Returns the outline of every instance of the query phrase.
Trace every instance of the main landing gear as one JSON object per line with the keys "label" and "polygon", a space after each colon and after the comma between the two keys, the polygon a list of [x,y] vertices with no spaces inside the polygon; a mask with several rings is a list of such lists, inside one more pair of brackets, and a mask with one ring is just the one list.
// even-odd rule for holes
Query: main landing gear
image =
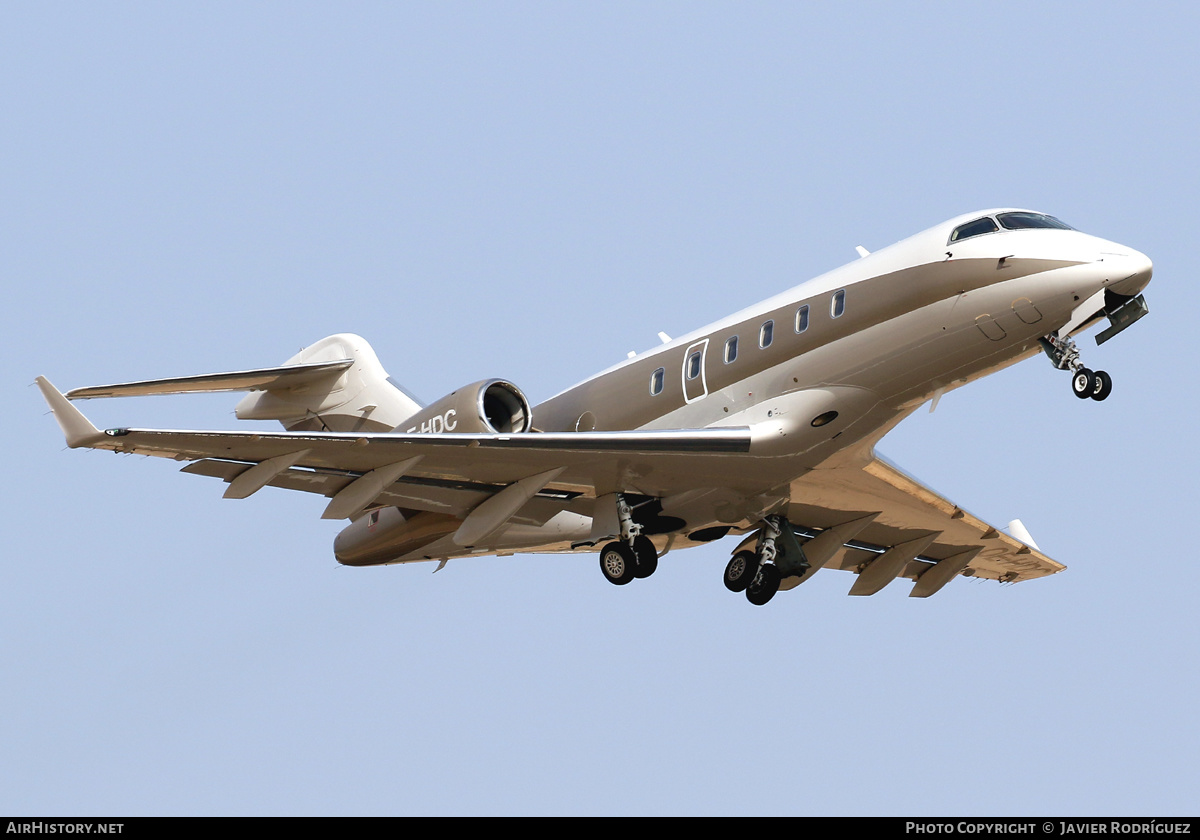
{"label": "main landing gear", "polygon": [[658,564],[658,554],[653,542],[641,533],[642,526],[633,520],[631,509],[623,497],[617,495],[617,510],[621,533],[621,538],[604,546],[599,555],[600,568],[607,580],[616,585],[624,585],[636,578],[646,578],[653,574]]}
{"label": "main landing gear", "polygon": [[745,592],[749,602],[760,607],[769,602],[778,591],[782,578],[782,574],[776,562],[779,552],[776,542],[785,527],[789,527],[785,519],[778,516],[768,516],[760,533],[755,551],[744,550],[735,553],[725,568],[724,583],[729,590],[735,592]]}
{"label": "main landing gear", "polygon": [[613,584],[624,585],[636,578],[647,578],[657,569],[658,558],[656,550],[651,540],[647,537],[639,535],[634,540],[632,546],[620,541],[614,541],[607,544],[600,553],[600,568],[605,577]]}
{"label": "main landing gear", "polygon": [[1072,374],[1071,385],[1073,393],[1080,399],[1090,398],[1099,401],[1106,399],[1112,391],[1112,379],[1106,371],[1093,371],[1083,366],[1078,348],[1070,336],[1060,337],[1053,333],[1039,340],[1044,350],[1056,368],[1070,370]]}

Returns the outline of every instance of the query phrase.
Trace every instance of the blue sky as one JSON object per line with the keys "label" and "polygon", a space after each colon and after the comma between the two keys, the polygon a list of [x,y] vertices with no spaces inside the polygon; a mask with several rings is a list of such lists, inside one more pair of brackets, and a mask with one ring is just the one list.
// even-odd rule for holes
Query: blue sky
{"label": "blue sky", "polygon": [[[3,389],[10,402],[4,600],[0,626],[0,811],[55,814],[1174,814],[1194,812],[1200,730],[1195,713],[1198,632],[1193,567],[1195,288],[1198,15],[1190,4],[1013,4],[198,4],[9,4],[0,39],[0,275],[5,283]],[[1113,396],[1082,404],[1042,358],[947,395],[933,415],[920,411],[885,439],[880,451],[956,502],[1000,526],[1018,516],[1067,573],[1009,588],[961,579],[924,602],[897,586],[870,598],[846,598],[852,576],[830,571],[758,610],[719,584],[732,541],[665,557],[653,579],[619,589],[602,581],[594,556],[521,556],[372,570],[338,567],[322,499],[270,489],[240,503],[223,500],[219,481],[178,474],[172,462],[66,449],[31,380],[42,373],[60,387],[270,365],[334,331],[367,336],[391,374],[426,401],[485,376],[510,378],[536,402],[668,334],[680,334],[875,249],[964,211],[1003,205],[1034,207],[1147,253],[1155,262],[1149,318],[1102,348],[1082,342],[1088,364],[1113,374]],[[235,396],[92,401],[83,406],[100,426],[231,427]]]}

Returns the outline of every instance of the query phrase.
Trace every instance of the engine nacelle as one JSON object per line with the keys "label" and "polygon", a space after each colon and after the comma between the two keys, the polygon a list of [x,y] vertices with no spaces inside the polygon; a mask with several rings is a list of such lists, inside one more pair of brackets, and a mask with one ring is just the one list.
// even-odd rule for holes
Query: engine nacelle
{"label": "engine nacelle", "polygon": [[414,414],[393,430],[398,433],[527,433],[532,427],[531,409],[527,399],[517,386],[503,380],[489,379],[460,388]]}

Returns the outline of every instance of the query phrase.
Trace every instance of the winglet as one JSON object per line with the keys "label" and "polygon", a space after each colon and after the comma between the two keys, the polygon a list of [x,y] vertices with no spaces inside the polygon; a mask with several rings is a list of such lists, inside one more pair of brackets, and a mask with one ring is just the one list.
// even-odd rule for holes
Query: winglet
{"label": "winglet", "polygon": [[1015,519],[1009,523],[1006,529],[1009,535],[1032,548],[1039,551],[1040,549],[1028,530],[1020,519]]}
{"label": "winglet", "polygon": [[104,433],[100,431],[60,392],[44,376],[38,376],[36,382],[66,438],[67,445],[72,448],[86,447],[104,438]]}

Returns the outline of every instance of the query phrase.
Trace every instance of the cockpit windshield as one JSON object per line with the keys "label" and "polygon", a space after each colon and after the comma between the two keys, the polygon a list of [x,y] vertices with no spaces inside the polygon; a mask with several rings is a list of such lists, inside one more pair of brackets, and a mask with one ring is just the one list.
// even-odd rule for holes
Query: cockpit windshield
{"label": "cockpit windshield", "polygon": [[950,238],[950,242],[953,242],[972,237],[997,231],[999,229],[995,221],[988,217],[984,217],[960,226],[954,230]]}
{"label": "cockpit windshield", "polygon": [[1074,230],[1071,226],[1052,216],[1033,212],[1016,211],[997,214],[995,218],[986,216],[961,225],[954,229],[949,239],[951,243],[977,236],[997,232],[1002,228],[1006,230],[1047,229]]}
{"label": "cockpit windshield", "polygon": [[1045,228],[1067,230],[1075,230],[1070,226],[1055,217],[1042,214],[1029,212],[1009,212],[998,214],[997,218],[1002,226],[1009,230]]}

